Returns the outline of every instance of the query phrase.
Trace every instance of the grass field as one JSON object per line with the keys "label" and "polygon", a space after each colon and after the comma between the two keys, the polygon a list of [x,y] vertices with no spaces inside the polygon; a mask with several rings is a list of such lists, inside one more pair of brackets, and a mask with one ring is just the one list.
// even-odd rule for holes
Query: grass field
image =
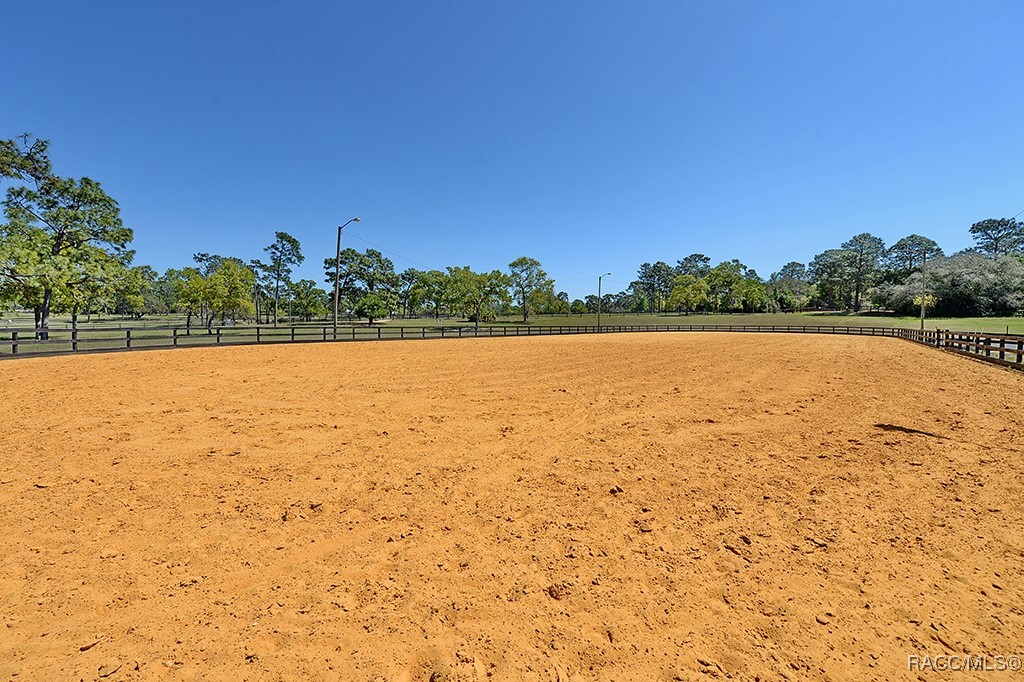
{"label": "grass field", "polygon": [[0,517],[5,545],[0,561],[0,676],[22,679],[122,679],[467,680],[916,679],[906,666],[909,654],[1024,654],[1024,380],[1019,374],[890,338],[689,333],[258,347],[30,359],[4,364],[0,382]]}
{"label": "grass field", "polygon": [[[666,314],[602,314],[601,325],[691,324],[864,326],[920,328],[920,318],[879,315],[807,312],[803,313],[767,313],[696,315]],[[1024,317],[928,318],[925,328],[996,333],[1024,334]],[[88,320],[81,318],[79,324],[83,329],[94,327],[144,328],[186,325],[186,317],[178,315],[146,316],[139,321],[116,316],[93,316]],[[532,315],[527,324],[546,326],[569,325],[596,326],[597,315]],[[442,318],[438,320],[428,317],[405,319],[384,319],[375,324],[414,327],[442,324],[446,326],[473,326],[470,321],[460,318]],[[32,327],[33,321],[31,315],[8,312],[0,323],[0,327],[9,319],[14,326]],[[523,324],[520,316],[508,316],[489,323],[496,325]],[[51,326],[55,328],[70,327],[70,320],[65,316],[54,316]],[[308,322],[294,322],[300,326],[322,326],[331,324],[330,318]],[[364,326],[366,321],[341,319],[340,326]],[[193,320],[193,328],[202,328]]]}

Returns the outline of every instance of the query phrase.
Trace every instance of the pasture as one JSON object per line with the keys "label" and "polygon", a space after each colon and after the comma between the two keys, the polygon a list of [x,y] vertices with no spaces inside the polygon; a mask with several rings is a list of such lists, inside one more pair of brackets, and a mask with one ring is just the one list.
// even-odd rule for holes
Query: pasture
{"label": "pasture", "polygon": [[906,665],[909,654],[1024,654],[1024,377],[1004,369],[892,338],[694,332],[352,344],[255,346],[26,359],[0,364],[0,518],[5,549],[0,555],[0,676],[24,679],[279,679],[428,680],[916,679]]}

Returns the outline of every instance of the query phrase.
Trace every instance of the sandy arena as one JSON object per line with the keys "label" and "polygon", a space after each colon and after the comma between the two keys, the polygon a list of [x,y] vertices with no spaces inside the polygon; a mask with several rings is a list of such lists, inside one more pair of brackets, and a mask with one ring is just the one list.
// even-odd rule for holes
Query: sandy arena
{"label": "sandy arena", "polygon": [[[499,680],[916,679],[908,655],[1024,655],[1024,375],[894,339],[791,335],[664,334],[246,347],[31,359],[0,363],[0,527],[0,679],[204,680],[208,679]],[[974,673],[978,680],[1009,679],[1009,673]]]}

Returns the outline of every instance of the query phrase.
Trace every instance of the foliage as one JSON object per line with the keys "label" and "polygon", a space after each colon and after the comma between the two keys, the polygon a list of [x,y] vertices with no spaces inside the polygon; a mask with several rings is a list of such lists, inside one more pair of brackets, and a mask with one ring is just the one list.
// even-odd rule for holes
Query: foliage
{"label": "foliage", "polygon": [[132,230],[123,226],[117,202],[107,195],[98,183],[88,178],[74,179],[56,177],[51,173],[45,143],[20,146],[8,140],[0,143],[0,172],[7,176],[26,180],[26,184],[8,188],[3,206],[7,223],[0,226],[0,279],[5,290],[23,305],[35,308],[37,326],[48,327],[51,309],[56,304],[67,304],[92,297],[98,285],[108,280],[116,267],[127,267],[133,255],[127,248],[133,236]]}
{"label": "foliage", "polygon": [[666,263],[661,260],[653,264],[645,262],[640,266],[637,279],[633,284],[634,290],[644,295],[651,312],[662,312],[674,286],[676,271]]}
{"label": "foliage", "polygon": [[808,276],[816,288],[816,302],[829,308],[840,309],[846,308],[850,304],[852,288],[852,273],[850,253],[844,249],[828,249],[814,258],[808,267]]}
{"label": "foliage", "polygon": [[862,295],[869,286],[873,284],[880,270],[880,261],[886,251],[884,241],[867,233],[860,233],[844,243],[842,247],[847,253],[848,272],[854,295],[853,306],[855,312],[860,310]]}
{"label": "foliage", "polygon": [[885,279],[889,281],[902,281],[913,272],[919,270],[923,259],[929,262],[943,256],[943,251],[935,241],[916,234],[912,234],[901,239],[891,246],[886,253],[885,260],[886,270]]}
{"label": "foliage", "polygon": [[553,281],[542,268],[540,262],[532,258],[526,257],[521,257],[509,263],[508,287],[513,298],[519,305],[524,324],[528,319],[529,311],[538,309],[538,304],[543,302],[546,293],[553,289]]}
{"label": "foliage", "polygon": [[773,310],[791,310],[804,307],[808,305],[813,294],[813,288],[809,281],[809,274],[806,266],[800,262],[791,261],[783,266],[779,271],[771,275],[766,290],[768,302]]}
{"label": "foliage", "polygon": [[700,278],[706,277],[711,268],[711,260],[708,256],[698,253],[694,253],[681,260],[677,260],[676,275],[690,275]]}
{"label": "foliage", "polygon": [[448,267],[448,275],[453,309],[467,314],[477,327],[482,319],[495,319],[497,307],[508,302],[509,277],[497,270],[486,273],[476,273],[467,266],[454,268]]}
{"label": "foliage", "polygon": [[303,279],[288,285],[288,289],[292,302],[294,314],[308,321],[316,317],[325,317],[329,311],[328,307],[329,297],[326,291],[316,286],[316,282],[308,279]]}
{"label": "foliage", "polygon": [[286,232],[278,231],[275,235],[275,241],[263,250],[269,255],[269,263],[265,266],[257,261],[257,266],[272,274],[274,282],[274,324],[277,324],[280,307],[280,290],[282,282],[288,285],[292,266],[301,264],[304,260],[299,241]]}
{"label": "foliage", "polygon": [[675,278],[675,284],[667,303],[667,308],[676,311],[692,312],[705,308],[710,302],[710,286],[707,279],[693,274],[683,274]]}
{"label": "foliage", "polygon": [[373,324],[375,320],[385,316],[391,311],[388,303],[383,300],[379,294],[370,292],[362,296],[357,302],[355,308],[355,312],[357,316],[367,318],[369,324]]}
{"label": "foliage", "polygon": [[976,242],[979,249],[984,253],[995,256],[1021,252],[1024,248],[1024,223],[1011,219],[1001,218],[1003,219],[987,219],[975,223],[968,229]]}
{"label": "foliage", "polygon": [[[962,252],[947,258],[938,259],[926,269],[925,282],[926,295],[935,297],[934,313],[941,316],[971,316],[1004,313],[1019,314],[1024,312],[1024,263],[1011,256],[990,257],[980,253]],[[878,297],[888,307],[902,314],[912,314],[919,308],[921,291],[921,273],[916,271],[900,284],[890,284],[879,288]]]}

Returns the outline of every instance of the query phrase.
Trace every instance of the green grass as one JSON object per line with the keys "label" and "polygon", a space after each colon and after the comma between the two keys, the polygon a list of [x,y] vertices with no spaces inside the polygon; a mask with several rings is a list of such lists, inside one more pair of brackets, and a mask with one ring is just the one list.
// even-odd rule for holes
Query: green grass
{"label": "green grass", "polygon": [[[709,315],[653,314],[602,314],[601,325],[615,326],[680,324],[684,325],[867,326],[919,328],[919,318],[878,315],[861,315],[810,312],[806,313],[765,313]],[[976,317],[972,318],[930,318],[925,322],[928,329],[1024,334],[1024,317]],[[91,320],[79,318],[79,327],[83,331],[96,328],[138,329],[142,330],[170,326],[184,327],[186,318],[179,315],[158,316],[152,315],[139,320],[126,319],[118,316],[93,316]],[[527,324],[533,326],[597,326],[596,314],[580,315],[532,315]],[[428,317],[410,319],[380,320],[374,326],[397,327],[472,327],[472,322],[458,318],[436,320]],[[30,328],[33,322],[31,314],[8,312],[0,317],[0,327],[5,326],[9,318],[15,327]],[[507,316],[486,324],[493,326],[519,326],[523,324],[520,316]],[[70,318],[66,316],[53,316],[50,327],[55,330],[70,328]],[[319,328],[332,325],[328,319],[295,323],[298,328]],[[366,321],[343,319],[339,323],[339,328],[366,327]],[[193,317],[193,334],[204,333],[197,320]],[[278,329],[284,335],[289,325],[282,322]],[[222,334],[232,334],[231,327],[226,327]],[[252,323],[240,322],[238,326],[252,326]],[[273,327],[262,325],[268,330]]]}
{"label": "green grass", "polygon": [[[826,326],[865,326],[919,328],[920,318],[861,314],[813,313],[766,313],[699,315],[601,314],[601,325],[653,325],[658,324],[703,325]],[[1024,334],[1024,317],[998,317],[986,318],[976,317],[972,318],[931,318],[926,320],[926,329],[946,329],[960,331],[976,331],[994,333],[1011,333]],[[529,321],[529,325],[596,325],[596,315],[548,316],[550,315],[532,316]],[[521,318],[507,318],[491,324],[522,324]]]}

